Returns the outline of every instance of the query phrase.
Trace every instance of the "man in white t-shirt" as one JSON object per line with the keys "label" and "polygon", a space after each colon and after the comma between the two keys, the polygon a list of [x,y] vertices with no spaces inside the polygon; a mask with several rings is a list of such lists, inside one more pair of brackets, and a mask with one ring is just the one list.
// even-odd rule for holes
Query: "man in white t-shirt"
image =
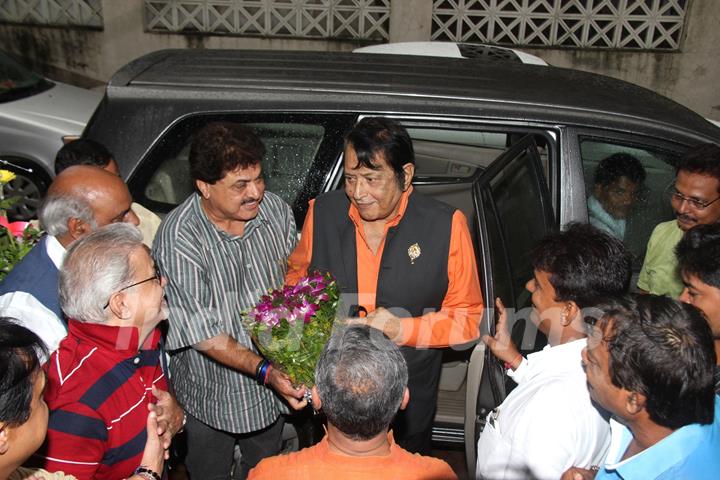
{"label": "man in white t-shirt", "polygon": [[557,478],[573,464],[589,468],[601,462],[609,446],[609,427],[605,417],[591,404],[581,363],[581,351],[587,345],[582,309],[593,305],[596,295],[620,294],[628,289],[631,273],[630,256],[620,240],[589,225],[573,224],[564,232],[551,234],[542,239],[532,253],[534,275],[525,286],[532,295],[533,310],[529,317],[548,338],[548,346],[524,358],[513,343],[506,325],[507,315],[501,302],[497,302],[501,314],[494,337],[487,336],[482,339],[498,358],[505,363],[508,375],[519,384],[489,416],[478,443],[477,478],[500,479],[533,478]]}

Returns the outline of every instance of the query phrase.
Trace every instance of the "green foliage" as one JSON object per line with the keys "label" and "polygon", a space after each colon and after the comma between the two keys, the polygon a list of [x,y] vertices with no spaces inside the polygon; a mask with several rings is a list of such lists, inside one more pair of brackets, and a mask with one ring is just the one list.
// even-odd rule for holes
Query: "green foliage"
{"label": "green foliage", "polygon": [[11,271],[15,264],[19,262],[34,246],[41,238],[42,232],[30,225],[24,230],[22,238],[15,238],[8,229],[0,226],[0,282]]}

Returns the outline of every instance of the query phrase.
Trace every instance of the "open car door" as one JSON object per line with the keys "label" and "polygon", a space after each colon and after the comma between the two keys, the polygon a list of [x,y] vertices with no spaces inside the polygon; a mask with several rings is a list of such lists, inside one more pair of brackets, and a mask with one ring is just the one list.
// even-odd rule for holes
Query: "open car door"
{"label": "open car door", "polygon": [[[556,227],[550,196],[542,166],[540,152],[532,134],[523,137],[500,156],[486,169],[478,174],[473,183],[473,194],[477,216],[478,266],[486,306],[481,323],[481,335],[494,335],[496,319],[495,298],[500,297],[508,311],[513,339],[523,352],[539,350],[546,340],[529,321],[528,314],[522,320],[512,314],[530,306],[530,294],[525,289],[525,283],[534,275],[529,255],[537,241]],[[467,377],[465,431],[466,456],[470,478],[475,478],[477,441],[488,413],[503,401],[506,395],[506,377],[504,367],[479,340],[471,356]]]}

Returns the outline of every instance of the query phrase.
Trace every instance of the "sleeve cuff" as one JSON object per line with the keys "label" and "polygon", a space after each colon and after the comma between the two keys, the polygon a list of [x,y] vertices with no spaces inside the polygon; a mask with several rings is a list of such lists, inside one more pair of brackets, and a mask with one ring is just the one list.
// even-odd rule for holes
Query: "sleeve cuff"
{"label": "sleeve cuff", "polygon": [[511,378],[517,383],[520,384],[525,379],[527,371],[527,366],[528,360],[524,357],[523,357],[517,369],[513,371],[512,369],[507,369],[507,375]]}

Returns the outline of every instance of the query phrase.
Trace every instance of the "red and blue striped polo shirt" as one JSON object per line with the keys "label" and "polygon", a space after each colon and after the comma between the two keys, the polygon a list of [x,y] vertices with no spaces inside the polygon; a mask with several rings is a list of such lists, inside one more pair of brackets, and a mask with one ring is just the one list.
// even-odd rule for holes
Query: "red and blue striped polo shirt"
{"label": "red and blue striped polo shirt", "polygon": [[160,364],[158,343],[161,335],[157,328],[140,348],[137,327],[116,327],[70,320],[68,336],[63,340],[46,365],[47,379],[45,398],[50,410],[49,425],[46,443],[39,453],[45,460],[44,468],[50,471],[63,471],[80,479],[121,479],[129,477],[139,465],[146,442],[146,422],[149,404],[156,401],[151,391],[153,384],[164,391],[168,389]]}

